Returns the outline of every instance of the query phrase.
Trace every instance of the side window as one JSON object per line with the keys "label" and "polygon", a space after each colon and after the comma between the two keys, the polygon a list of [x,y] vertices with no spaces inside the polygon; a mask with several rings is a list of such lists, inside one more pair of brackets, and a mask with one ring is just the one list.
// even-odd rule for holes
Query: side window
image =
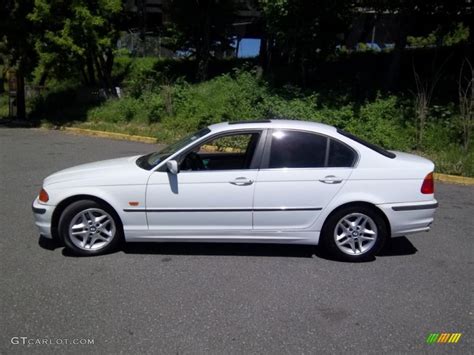
{"label": "side window", "polygon": [[352,167],[355,161],[356,157],[356,153],[350,148],[344,144],[332,139],[330,141],[330,147],[328,161],[328,167]]}
{"label": "side window", "polygon": [[218,137],[205,142],[186,154],[181,163],[180,169],[185,171],[210,170],[222,170],[249,169],[260,137],[260,132],[255,132],[232,134]]}
{"label": "side window", "polygon": [[317,168],[325,166],[325,161],[327,145],[327,137],[311,133],[295,131],[277,130],[273,132],[269,160],[269,168]]}

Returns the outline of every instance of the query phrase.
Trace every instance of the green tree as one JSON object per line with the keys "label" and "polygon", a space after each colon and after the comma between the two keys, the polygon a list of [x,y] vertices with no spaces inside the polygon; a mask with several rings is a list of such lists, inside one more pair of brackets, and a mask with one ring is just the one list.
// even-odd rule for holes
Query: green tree
{"label": "green tree", "polygon": [[[359,2],[359,8],[363,11],[373,11],[377,13],[392,14],[395,19],[395,46],[390,65],[387,71],[387,79],[386,81],[388,89],[396,89],[398,85],[398,80],[400,76],[401,60],[403,54],[408,42],[420,44],[420,38],[423,38],[423,45],[429,45],[431,41],[436,41],[436,45],[453,44],[463,40],[469,33],[465,27],[459,27],[459,23],[467,19],[472,18],[472,3],[468,0],[432,0],[428,1],[424,0],[363,0]],[[413,35],[417,33],[418,38]]]}
{"label": "green tree", "polygon": [[77,0],[73,1],[51,0],[35,0],[33,12],[28,17],[36,25],[39,35],[35,42],[35,47],[38,53],[40,63],[45,73],[61,78],[81,74],[84,84],[95,85],[98,80],[102,86],[108,89],[112,88],[111,72],[114,59],[114,52],[119,34],[117,27],[122,9],[122,0]]}
{"label": "green tree", "polygon": [[25,117],[25,104],[24,81],[25,76],[29,74],[36,62],[36,58],[32,44],[34,32],[31,24],[27,19],[27,14],[31,11],[33,4],[33,0],[2,0],[2,9],[0,12],[0,64],[3,64],[5,70],[15,69],[17,77],[17,115],[20,119]]}
{"label": "green tree", "polygon": [[324,59],[333,52],[338,40],[338,34],[344,33],[349,26],[354,2],[345,0],[259,0],[259,6],[262,12],[266,35],[263,42],[261,53],[267,61],[271,61],[271,57],[275,56],[291,65],[297,66],[301,75],[300,79],[304,85],[308,64],[314,65],[316,59]]}
{"label": "green tree", "polygon": [[197,68],[197,72],[196,76],[199,81],[205,80],[208,75],[209,62],[213,52],[225,50],[229,48],[232,40],[231,32],[232,24],[236,13],[235,1],[229,0],[168,0],[167,8],[170,17],[166,23],[166,27],[165,31],[166,37],[164,43],[169,49],[188,51],[196,58]]}

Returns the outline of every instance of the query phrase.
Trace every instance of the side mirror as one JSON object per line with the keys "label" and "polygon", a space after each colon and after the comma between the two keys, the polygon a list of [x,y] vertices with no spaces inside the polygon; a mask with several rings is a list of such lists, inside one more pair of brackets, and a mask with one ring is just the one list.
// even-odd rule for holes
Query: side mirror
{"label": "side mirror", "polygon": [[166,165],[168,170],[170,173],[175,175],[179,173],[179,166],[177,161],[175,160],[169,160],[171,161],[167,161]]}

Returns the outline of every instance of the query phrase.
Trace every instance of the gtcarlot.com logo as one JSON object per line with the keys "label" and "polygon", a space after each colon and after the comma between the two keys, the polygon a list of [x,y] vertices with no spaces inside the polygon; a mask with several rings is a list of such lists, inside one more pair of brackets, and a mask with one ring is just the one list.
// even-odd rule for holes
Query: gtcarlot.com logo
{"label": "gtcarlot.com logo", "polygon": [[11,344],[16,345],[25,345],[29,346],[40,345],[94,345],[94,339],[82,338],[37,338],[21,336],[11,337]]}

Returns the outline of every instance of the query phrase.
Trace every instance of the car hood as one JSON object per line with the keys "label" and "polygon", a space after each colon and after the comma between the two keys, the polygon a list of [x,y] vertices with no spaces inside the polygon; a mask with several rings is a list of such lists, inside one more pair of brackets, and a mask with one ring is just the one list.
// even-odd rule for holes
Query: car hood
{"label": "car hood", "polygon": [[54,184],[72,181],[84,180],[95,181],[106,180],[112,183],[117,181],[120,177],[125,175],[132,170],[142,170],[135,163],[139,155],[136,156],[119,158],[84,164],[65,169],[48,176],[44,181],[43,185],[46,186]]}

